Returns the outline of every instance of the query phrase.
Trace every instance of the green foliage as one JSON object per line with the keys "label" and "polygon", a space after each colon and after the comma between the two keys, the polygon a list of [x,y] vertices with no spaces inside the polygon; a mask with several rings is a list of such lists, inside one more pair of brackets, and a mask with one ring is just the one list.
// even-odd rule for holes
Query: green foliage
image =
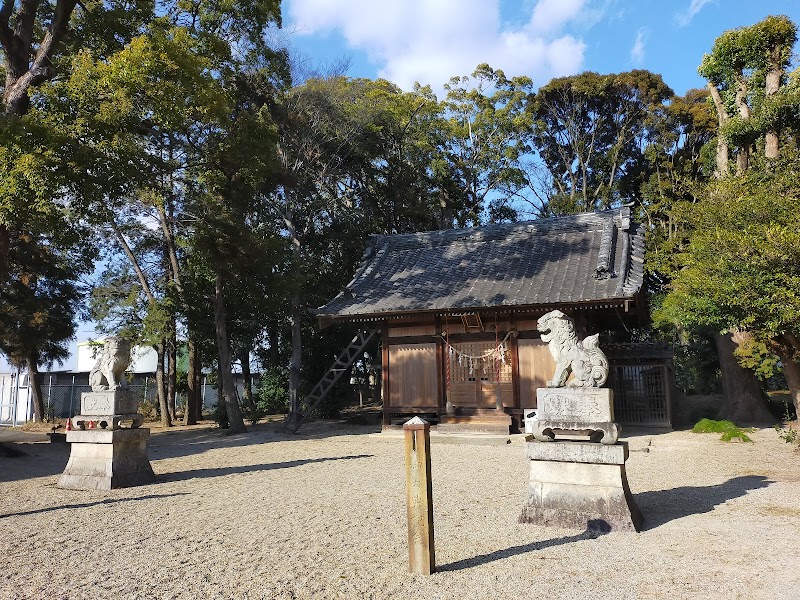
{"label": "green foliage", "polygon": [[282,367],[274,367],[264,371],[260,374],[260,383],[257,392],[257,408],[262,417],[269,414],[280,414],[288,412],[289,393],[288,388],[289,373],[287,368]]}
{"label": "green foliage", "polygon": [[[751,26],[727,31],[717,38],[711,52],[704,56],[698,72],[720,91],[724,112],[720,133],[730,144],[743,148],[753,144],[769,130],[777,131],[788,126],[797,118],[797,91],[786,87],[767,92],[766,85],[770,77],[774,79],[773,84],[785,83],[784,73],[791,61],[793,47],[797,39],[797,26],[786,16],[770,16]],[[747,114],[741,114],[744,108]]]}
{"label": "green foliage", "polygon": [[751,438],[746,433],[754,429],[740,428],[730,421],[725,420],[719,421],[703,418],[693,427],[692,432],[697,433],[718,433],[722,434],[720,439],[725,442],[729,442],[735,439],[738,439],[743,442],[752,442]]}
{"label": "green foliage", "polygon": [[711,186],[708,197],[686,216],[693,232],[689,243],[676,259],[681,266],[671,285],[671,290],[660,309],[655,312],[656,322],[706,325],[721,330],[733,328],[757,332],[761,339],[769,339],[795,330],[800,314],[800,235],[797,228],[797,207],[800,202],[800,157],[794,152],[772,167],[721,181]]}
{"label": "green foliage", "polygon": [[790,444],[795,445],[798,450],[800,450],[800,421],[795,414],[793,420],[788,404],[786,404],[782,423],[775,424],[773,427],[780,438],[781,439]]}
{"label": "green foliage", "polygon": [[777,424],[773,426],[779,437],[787,443],[794,445],[800,450],[800,429],[797,420],[793,422],[789,422],[785,427],[781,424]]}
{"label": "green foliage", "polygon": [[637,199],[643,171],[644,158],[642,149],[665,108],[665,102],[674,94],[660,76],[643,70],[636,70],[624,73],[603,75],[591,72],[555,79],[540,88],[528,109],[534,118],[534,144],[549,173],[552,189],[549,200],[551,214],[564,214],[608,208],[622,202]]}
{"label": "green foliage", "polygon": [[80,304],[83,294],[74,277],[86,269],[85,256],[71,256],[62,248],[52,245],[47,238],[18,232],[11,244],[6,272],[0,283],[0,349],[16,366],[26,366],[29,361],[34,364],[59,362],[69,356],[67,344],[73,339],[75,330],[75,316],[80,313]]}
{"label": "green foliage", "polygon": [[721,392],[721,380],[719,363],[712,337],[701,335],[694,335],[682,342],[674,345],[674,357],[676,385],[684,394],[711,394]]}
{"label": "green foliage", "polygon": [[740,365],[753,371],[760,380],[767,381],[774,377],[782,372],[779,358],[774,353],[762,339],[748,338],[739,343],[734,353]]}
{"label": "green foliage", "polygon": [[467,222],[480,223],[484,209],[493,220],[517,217],[507,202],[527,182],[520,163],[523,154],[530,151],[530,133],[533,123],[532,116],[526,109],[527,101],[532,91],[532,81],[527,77],[507,78],[502,70],[493,70],[488,64],[480,64],[470,77],[454,77],[444,87],[448,94],[442,104],[444,120],[433,176],[439,181],[449,180],[450,185],[443,195],[446,204],[452,203],[458,223],[463,227]]}

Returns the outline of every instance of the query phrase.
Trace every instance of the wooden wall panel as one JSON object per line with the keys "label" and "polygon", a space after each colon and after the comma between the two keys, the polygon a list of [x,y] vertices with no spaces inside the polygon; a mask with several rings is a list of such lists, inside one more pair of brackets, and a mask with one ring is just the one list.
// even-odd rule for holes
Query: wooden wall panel
{"label": "wooden wall panel", "polygon": [[474,406],[478,403],[477,396],[477,387],[475,382],[452,382],[450,390],[450,401],[455,406]]}
{"label": "wooden wall panel", "polygon": [[438,408],[436,353],[436,344],[431,342],[426,344],[400,345],[389,345],[389,406],[407,407]]}
{"label": "wooden wall panel", "polygon": [[552,356],[546,343],[536,339],[519,339],[518,344],[520,391],[520,398],[521,408],[536,408],[536,389],[540,387],[546,387],[546,383],[553,375],[555,365]]}
{"label": "wooden wall panel", "polygon": [[406,337],[428,335],[432,336],[436,334],[436,326],[432,324],[430,325],[408,326],[390,326],[388,332],[389,337]]}
{"label": "wooden wall panel", "polygon": [[537,320],[527,320],[519,319],[517,322],[517,331],[537,331]]}

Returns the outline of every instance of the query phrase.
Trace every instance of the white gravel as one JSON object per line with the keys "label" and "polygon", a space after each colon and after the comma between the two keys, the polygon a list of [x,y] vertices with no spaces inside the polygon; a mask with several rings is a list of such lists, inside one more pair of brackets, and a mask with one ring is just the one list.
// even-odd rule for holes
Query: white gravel
{"label": "white gravel", "polygon": [[108,492],[59,490],[55,485],[68,457],[65,444],[20,444],[28,456],[0,459],[0,599],[99,598],[436,598],[449,599],[614,597],[619,598],[800,598],[800,562],[797,551],[800,528],[800,457],[770,429],[753,432],[754,444],[719,442],[716,436],[683,432],[633,436],[627,468],[630,487],[647,521],[642,533],[612,533],[593,539],[581,532],[517,524],[526,489],[527,467],[521,441],[497,446],[434,443],[432,447],[437,573],[430,577],[408,575],[407,564],[403,451],[401,438],[369,435],[370,428],[314,423],[295,437],[277,434],[272,424],[255,427],[247,434],[226,437],[206,428],[153,431],[150,456],[159,483]]}

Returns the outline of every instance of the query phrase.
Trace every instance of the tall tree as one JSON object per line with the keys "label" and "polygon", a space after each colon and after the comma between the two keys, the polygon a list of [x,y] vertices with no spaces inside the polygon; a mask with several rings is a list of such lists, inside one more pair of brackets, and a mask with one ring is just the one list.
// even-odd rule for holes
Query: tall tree
{"label": "tall tree", "polygon": [[653,127],[652,115],[664,109],[665,102],[674,94],[660,76],[643,70],[635,70],[627,73],[603,75],[591,72],[555,79],[540,88],[529,105],[535,124],[533,144],[549,173],[548,188],[538,194],[549,199],[551,214],[573,213],[607,208],[621,202],[637,200],[644,149]]}
{"label": "tall tree", "polygon": [[[126,0],[81,3],[74,0],[59,0],[44,3],[39,0],[4,0],[0,6],[0,46],[4,76],[0,110],[7,118],[24,116],[29,110],[32,92],[69,68],[69,58],[88,46],[109,48],[128,41],[143,20],[152,15],[154,1],[130,2]],[[13,203],[8,207],[0,206],[0,275],[5,267],[10,246],[9,215],[20,208],[19,203]],[[57,141],[50,148],[57,149]],[[42,133],[54,133],[46,130]]]}
{"label": "tall tree", "polygon": [[[800,281],[800,236],[797,229],[797,208],[800,204],[800,159],[796,149],[786,149],[787,156],[779,158],[773,169],[751,169],[742,175],[724,179],[712,185],[710,194],[687,215],[692,227],[690,242],[680,257],[681,265],[658,317],[670,322],[711,326],[723,331],[746,332],[765,342],[780,357],[796,408],[800,409],[800,297],[797,292]],[[768,415],[745,403],[743,394],[736,393],[728,409],[730,416],[744,420],[770,419]]]}
{"label": "tall tree", "polygon": [[11,363],[28,371],[30,388],[32,392],[35,421],[42,422],[46,416],[38,368],[40,364],[52,365],[55,361],[61,362],[69,356],[68,343],[75,337],[75,315],[79,312],[83,294],[74,278],[76,273],[86,272],[91,253],[67,252],[42,236],[35,237],[26,233],[15,235],[9,251],[8,269],[0,287],[0,349],[9,359]]}
{"label": "tall tree", "polygon": [[442,201],[447,210],[460,209],[459,223],[463,226],[468,220],[477,225],[485,218],[484,213],[493,221],[517,217],[510,201],[525,183],[520,161],[530,149],[528,138],[532,122],[530,113],[526,111],[527,101],[532,89],[532,81],[526,77],[507,78],[502,70],[493,70],[488,64],[480,64],[470,77],[453,77],[445,87],[447,94],[443,104],[447,126],[440,139],[440,158],[434,164],[434,174],[440,183],[448,179],[451,184],[450,192],[443,186]]}
{"label": "tall tree", "polygon": [[755,25],[727,31],[717,38],[710,53],[705,55],[698,70],[708,81],[707,85],[713,100],[719,122],[719,133],[717,141],[717,178],[724,178],[728,173],[728,163],[731,145],[735,148],[737,170],[739,174],[747,170],[755,142],[761,140],[766,158],[777,158],[779,133],[784,126],[787,109],[791,110],[792,100],[780,93],[797,37],[796,25],[785,16],[770,16]]}
{"label": "tall tree", "polygon": [[[767,339],[774,348],[782,348],[788,364],[787,374],[793,368],[792,355],[786,351],[793,331],[782,332],[761,322],[757,313],[781,296],[774,288],[759,286],[760,275],[750,267],[757,265],[780,281],[785,274],[777,272],[779,261],[764,257],[775,250],[774,245],[779,240],[773,234],[785,226],[782,216],[786,209],[780,199],[765,203],[764,198],[773,191],[767,185],[787,188],[776,176],[772,162],[777,161],[777,134],[783,129],[791,136],[793,116],[797,114],[793,93],[784,74],[796,36],[795,25],[785,17],[769,17],[756,25],[726,32],[717,39],[711,53],[705,56],[699,70],[709,81],[708,88],[714,103],[718,121],[715,175],[717,182],[710,185],[702,202],[690,207],[685,218],[689,242],[684,251],[677,255],[676,275],[661,314],[677,323],[711,325],[721,330],[716,339],[722,372],[726,416],[741,421],[765,421],[771,419],[763,404],[761,390],[753,371],[741,367],[733,355],[737,348],[749,345],[753,336]],[[760,288],[762,307],[743,299],[747,292],[736,286],[749,279],[750,291]],[[732,180],[728,164],[731,144],[736,154],[736,178]],[[710,312],[704,316],[695,309],[701,304]],[[722,290],[732,295],[723,299],[716,294]],[[763,158],[753,153],[758,147],[763,149]],[[724,223],[731,229],[728,233],[719,229]],[[766,226],[771,233],[760,231],[760,226]],[[796,140],[789,137],[790,151]]]}

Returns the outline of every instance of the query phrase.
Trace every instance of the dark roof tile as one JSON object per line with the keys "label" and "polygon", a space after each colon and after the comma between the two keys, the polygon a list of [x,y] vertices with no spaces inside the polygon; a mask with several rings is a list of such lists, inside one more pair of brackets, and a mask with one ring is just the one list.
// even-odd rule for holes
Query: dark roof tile
{"label": "dark roof tile", "polygon": [[629,208],[511,224],[498,224],[472,228],[390,236],[374,236],[353,279],[344,291],[318,311],[319,317],[352,318],[409,312],[559,304],[630,298],[641,288],[643,280],[644,239],[640,226],[630,223]]}

